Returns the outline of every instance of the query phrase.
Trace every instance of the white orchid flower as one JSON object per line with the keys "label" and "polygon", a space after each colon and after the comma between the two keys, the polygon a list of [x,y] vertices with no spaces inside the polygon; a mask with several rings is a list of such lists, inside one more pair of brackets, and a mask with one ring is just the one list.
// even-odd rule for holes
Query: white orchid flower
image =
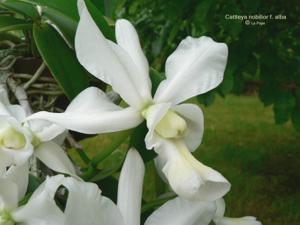
{"label": "white orchid flower", "polygon": [[25,122],[27,117],[23,108],[19,105],[12,105],[10,104],[5,90],[0,90],[0,170],[11,165],[21,165],[27,162],[28,160],[33,154],[41,160],[46,165],[51,169],[62,173],[75,174],[75,170],[72,163],[62,148],[55,142],[59,135],[64,135],[64,129],[54,124],[44,121],[37,120],[28,122]]}
{"label": "white orchid flower", "polygon": [[207,37],[196,38],[188,37],[181,42],[178,47],[168,58],[166,64],[166,80],[162,81],[153,98],[151,94],[151,82],[148,74],[149,70],[149,65],[140,45],[138,36],[133,26],[129,21],[123,19],[116,21],[116,34],[117,44],[107,40],[98,28],[82,1],[79,1],[80,21],[77,29],[75,41],[75,49],[79,62],[94,76],[112,86],[113,90],[119,94],[129,107],[123,108],[112,103],[102,91],[93,87],[86,89],[76,97],[64,113],[54,113],[41,112],[34,115],[29,119],[42,119],[50,121],[68,129],[89,134],[112,132],[119,131],[135,127],[146,119],[149,131],[145,139],[147,149],[154,149],[158,154],[159,159],[163,166],[163,171],[173,190],[179,195],[188,199],[209,200],[217,200],[230,190],[230,184],[221,174],[195,160],[190,151],[194,151],[200,144],[203,133],[203,113],[197,105],[191,104],[178,104],[192,97],[206,92],[216,87],[221,83],[227,60],[228,49],[225,43],[218,43]]}
{"label": "white orchid flower", "polygon": [[21,166],[12,166],[7,169],[0,170],[0,225],[14,225],[14,221],[13,214],[18,208],[18,203],[25,195],[27,189],[28,183],[29,172],[27,162]]}
{"label": "white orchid flower", "polygon": [[[94,225],[102,224],[105,225],[140,225],[140,220],[142,191],[144,172],[144,164],[140,156],[136,150],[130,149],[128,153],[120,175],[118,190],[118,203],[116,205],[109,199],[101,195],[101,191],[96,184],[79,181],[71,177],[67,178],[61,175],[50,177],[34,192],[27,204],[19,208],[11,214],[15,222],[19,222],[23,225]],[[195,224],[208,225],[215,215],[216,206],[214,202],[190,202],[179,197],[169,201],[150,215],[144,225],[191,225]],[[64,212],[57,206],[54,197],[56,192],[61,185],[68,189],[68,196]]]}
{"label": "white orchid flower", "polygon": [[216,201],[217,208],[215,216],[214,221],[216,225],[261,225],[263,224],[259,221],[257,221],[255,217],[251,216],[247,216],[239,218],[234,218],[224,217],[225,211],[225,202],[223,198],[222,198]]}

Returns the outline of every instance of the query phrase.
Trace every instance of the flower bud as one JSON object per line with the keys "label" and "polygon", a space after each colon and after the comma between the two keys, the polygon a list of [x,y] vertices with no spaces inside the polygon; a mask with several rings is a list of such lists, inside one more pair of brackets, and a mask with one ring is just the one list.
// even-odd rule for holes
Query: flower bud
{"label": "flower bud", "polygon": [[0,146],[3,147],[16,150],[21,149],[26,145],[26,139],[24,135],[9,124],[7,123],[3,125],[2,125],[0,129]]}

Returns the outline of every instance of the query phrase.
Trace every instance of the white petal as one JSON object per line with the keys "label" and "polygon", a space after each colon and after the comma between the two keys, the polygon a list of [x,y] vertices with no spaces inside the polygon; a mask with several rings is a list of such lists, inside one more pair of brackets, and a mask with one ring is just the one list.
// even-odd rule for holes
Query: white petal
{"label": "white petal", "polygon": [[20,122],[21,122],[25,119],[26,115],[26,113],[23,108],[19,105],[12,105],[9,101],[8,95],[7,94],[7,90],[2,87],[0,87],[0,115],[8,115],[13,117],[19,121]]}
{"label": "white petal", "polygon": [[[126,52],[121,48],[117,46],[113,47],[105,38],[93,20],[86,8],[84,7],[81,12],[81,18],[76,32],[75,41],[75,47],[78,60],[89,72],[101,80],[111,85],[114,90],[130,105],[136,108],[140,109],[145,103],[139,91],[142,90],[139,83],[137,83],[136,78],[139,74],[134,63],[132,61]],[[136,73],[131,73],[134,69]]]}
{"label": "white petal", "polygon": [[216,204],[217,208],[215,216],[216,218],[220,218],[224,217],[226,205],[225,206],[225,202],[223,198],[218,199],[216,200]]}
{"label": "white petal", "polygon": [[163,166],[162,170],[168,180],[169,183],[173,190],[180,196],[187,199],[194,200],[209,201],[213,201],[225,195],[229,191],[230,187],[230,183],[219,173],[211,168],[204,165],[194,158],[190,152],[182,141],[170,141],[162,139],[157,139],[161,142],[156,146],[155,150],[165,163]]}
{"label": "white petal", "polygon": [[7,94],[7,90],[5,89],[1,86],[0,87],[0,115],[11,115],[9,110],[7,108],[10,104]]}
{"label": "white petal", "polygon": [[75,169],[71,161],[65,152],[60,146],[53,142],[46,142],[42,143],[37,147],[35,151],[35,155],[48,167],[53,170],[57,172],[62,173],[73,175],[77,176],[76,175]]}
{"label": "white petal", "polygon": [[81,112],[83,113],[96,111],[94,112],[109,111],[123,109],[119,106],[114,104],[106,95],[103,91],[95,87],[90,87],[84,90],[75,97],[68,107],[66,111],[71,112]]}
{"label": "white petal", "polygon": [[151,81],[149,75],[149,65],[141,47],[138,35],[133,25],[127,20],[123,19],[116,20],[116,32],[115,30],[116,36],[117,44],[123,48],[127,53],[130,57],[132,61],[136,66],[138,68],[138,72],[134,71],[140,75],[135,77],[137,83],[140,85],[141,95],[146,98],[151,98]]}
{"label": "white petal", "polygon": [[18,189],[18,201],[20,201],[25,195],[27,190],[29,178],[29,169],[28,164],[27,162],[22,165],[18,166],[12,166],[5,172],[5,176],[3,176],[16,184]]}
{"label": "white petal", "polygon": [[208,225],[212,219],[214,215],[215,211],[215,204],[212,202],[193,201],[189,201],[179,197],[170,200],[155,211],[149,216],[144,225]]}
{"label": "white petal", "polygon": [[7,105],[8,110],[9,110],[11,115],[17,120],[21,123],[22,122],[24,121],[26,117],[26,113],[23,108],[19,105],[9,105],[8,107]]}
{"label": "white petal", "polygon": [[69,134],[69,131],[68,130],[64,130],[64,132],[60,134],[51,140],[53,142],[60,146],[61,146],[63,145],[65,140]]}
{"label": "white petal", "polygon": [[49,141],[53,139],[61,134],[65,132],[65,130],[64,128],[50,122],[43,120],[31,120],[33,121],[28,121],[27,124],[26,124],[33,133],[39,140],[43,142],[45,141]]}
{"label": "white petal", "polygon": [[11,105],[10,103],[6,104],[5,104],[2,102],[0,102],[0,115],[9,116],[13,117],[19,122],[23,122],[26,117],[26,113],[23,108],[19,105]]}
{"label": "white petal", "polygon": [[64,128],[87,134],[104,133],[119,131],[128,129],[137,126],[143,119],[138,111],[130,107],[123,109],[109,101],[103,92],[95,88],[88,88],[76,97],[64,113],[57,113],[41,112],[34,114],[28,118],[28,120],[37,119],[43,119],[55,123]]}
{"label": "white petal", "polygon": [[0,148],[0,177],[3,177],[6,172],[7,168],[12,165],[12,157],[6,154],[3,154],[3,150],[2,152]]}
{"label": "white petal", "polygon": [[187,124],[187,131],[185,137],[185,142],[190,150],[193,151],[197,149],[197,148],[200,144],[202,140],[204,129],[204,119],[202,110],[197,105],[193,104],[180,104],[182,105],[177,105],[173,107],[174,110],[184,118]]}
{"label": "white petal", "polygon": [[2,83],[0,86],[0,102],[4,104],[5,105],[11,104],[9,102],[8,94],[7,96],[7,90],[5,84],[3,85]]}
{"label": "white petal", "polygon": [[134,149],[130,149],[128,152],[120,175],[118,187],[118,200],[117,204],[124,219],[126,225],[140,225],[140,216],[142,195],[143,183],[144,174],[145,170],[144,164],[142,159],[138,152]]}
{"label": "white petal", "polygon": [[171,105],[172,104],[166,103],[162,103],[160,104],[156,104],[152,106],[148,109],[146,113],[147,121],[148,132],[145,138],[145,142],[147,149],[152,149],[154,146],[155,148],[156,140],[155,128],[159,121],[162,119],[169,109]]}
{"label": "white petal", "polygon": [[216,225],[259,225],[263,224],[259,221],[257,221],[255,217],[249,216],[245,216],[247,217],[238,218],[234,218],[224,217],[214,221]]}
{"label": "white petal", "polygon": [[109,225],[124,225],[122,217],[117,206],[109,199],[105,197],[101,196],[101,192],[97,185],[92,183],[86,183],[78,181],[72,178],[65,178],[63,185],[69,190],[68,199],[66,207],[65,212],[66,219],[64,224],[69,225],[94,225],[98,224]]}
{"label": "white petal", "polygon": [[9,211],[14,209],[17,207],[18,203],[18,188],[16,184],[12,181],[8,179],[4,178],[0,178],[0,209],[4,209]]}
{"label": "white petal", "polygon": [[78,14],[81,15],[82,10],[86,7],[85,4],[84,0],[77,0],[77,4]]}
{"label": "white petal", "polygon": [[207,37],[196,38],[188,37],[181,42],[176,50],[168,58],[166,64],[166,75],[167,79],[160,84],[154,98],[158,102],[167,102],[171,101],[174,105],[194,96],[204,93],[218,86],[222,81],[225,68],[227,61],[228,49],[226,44],[214,42],[211,38]]}
{"label": "white petal", "polygon": [[[15,221],[20,223],[24,225],[64,225],[64,218],[63,213],[56,204],[52,195],[48,193],[46,188],[38,193],[34,194],[30,199],[26,205],[22,206],[13,212],[12,216]],[[54,194],[56,190],[55,188]]]}

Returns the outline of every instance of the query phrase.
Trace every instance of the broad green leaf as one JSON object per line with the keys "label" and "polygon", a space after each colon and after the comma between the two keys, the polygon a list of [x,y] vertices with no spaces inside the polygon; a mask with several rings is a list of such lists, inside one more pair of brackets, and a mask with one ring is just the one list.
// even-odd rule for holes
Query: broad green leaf
{"label": "broad green leaf", "polygon": [[0,40],[9,40],[15,43],[20,43],[22,41],[21,38],[13,34],[9,33],[2,33],[1,31],[0,36]]}
{"label": "broad green leaf", "polygon": [[83,68],[79,63],[73,50],[71,50],[62,38],[53,27],[48,24],[34,24],[33,29],[33,33],[36,44],[39,51],[43,59],[46,63],[54,77],[58,82],[68,98],[71,99],[75,97],[79,92],[88,87],[89,80],[87,72]]}
{"label": "broad green leaf", "polygon": [[16,30],[20,30],[33,28],[32,27],[32,23],[25,20],[19,19],[9,16],[0,16],[0,32]]}
{"label": "broad green leaf", "polygon": [[74,46],[74,42],[77,25],[77,21],[71,18],[59,11],[58,11],[55,9],[47,7],[42,7],[43,14],[42,15],[48,19],[53,23],[56,25],[68,42],[70,44],[73,46]]}
{"label": "broad green leaf", "polygon": [[9,9],[19,13],[27,17],[34,18],[34,19],[39,17],[39,15],[37,9],[32,5],[27,3],[20,0],[0,0],[0,4],[5,7]]}
{"label": "broad green leaf", "polygon": [[108,23],[103,16],[103,15],[100,10],[98,10],[96,6],[89,0],[85,0],[86,5],[88,10],[98,27],[107,39],[114,41],[115,41],[115,36],[112,27],[110,27]]}
{"label": "broad green leaf", "polygon": [[18,0],[24,2],[29,3],[36,6],[38,5],[41,6],[45,6],[52,9],[59,11],[68,17],[69,17],[74,20],[77,21],[79,18],[77,10],[77,0]]}

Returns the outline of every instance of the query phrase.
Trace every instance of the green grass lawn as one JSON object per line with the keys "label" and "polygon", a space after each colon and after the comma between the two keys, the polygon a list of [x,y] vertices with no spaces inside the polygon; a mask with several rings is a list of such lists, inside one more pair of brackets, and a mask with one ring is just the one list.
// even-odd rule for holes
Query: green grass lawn
{"label": "green grass lawn", "polygon": [[[298,225],[300,220],[300,135],[295,131],[290,123],[280,126],[274,124],[273,113],[270,107],[265,108],[256,97],[247,97],[227,96],[225,99],[221,98],[217,98],[213,105],[205,108],[203,107],[205,119],[205,129],[203,142],[195,154],[198,159],[207,165],[219,171],[231,182],[232,188],[229,194],[225,197],[227,204],[226,215],[236,217],[251,215],[258,217],[265,225]],[[90,156],[94,155],[104,147],[113,141],[110,136],[102,136],[81,142]],[[152,181],[157,180],[153,174],[153,165],[148,163],[147,168],[149,169],[145,180],[145,200],[150,200],[156,196],[153,193],[154,185]],[[102,166],[107,166],[116,160],[112,156]],[[71,156],[77,157],[72,151]]]}
{"label": "green grass lawn", "polygon": [[205,128],[204,139],[202,144],[196,153],[198,159],[221,172],[232,184],[231,192],[226,196],[227,208],[227,215],[233,216],[252,215],[256,216],[266,225],[299,225],[300,219],[300,135],[295,131],[290,123],[280,126],[274,124],[272,107],[265,108],[256,97],[244,97],[228,96],[224,99],[219,99],[210,107],[204,108],[205,122]]}

